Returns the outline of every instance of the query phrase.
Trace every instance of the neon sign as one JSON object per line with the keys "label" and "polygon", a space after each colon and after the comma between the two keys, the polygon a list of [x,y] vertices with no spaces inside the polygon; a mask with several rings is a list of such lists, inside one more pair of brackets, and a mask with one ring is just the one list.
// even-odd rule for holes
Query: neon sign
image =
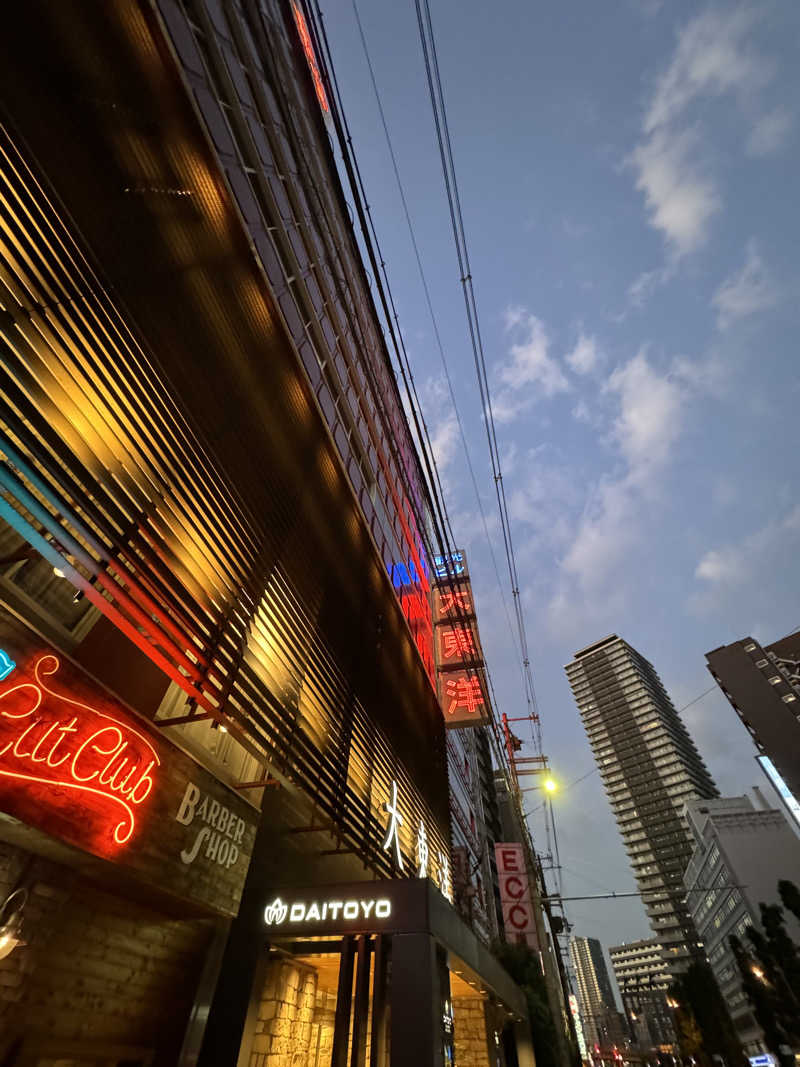
{"label": "neon sign", "polygon": [[311,74],[319,104],[324,112],[329,112],[329,107],[318,62],[315,54],[308,26],[304,15],[297,3],[292,3],[292,9],[296,25],[303,49]]}
{"label": "neon sign", "polygon": [[397,795],[397,782],[392,780],[392,800],[384,803],[383,809],[390,816],[390,820],[382,847],[384,851],[389,851],[393,843],[397,866],[402,873],[403,863],[399,840],[399,827],[403,825],[404,821],[399,809]]}
{"label": "neon sign", "polygon": [[[20,671],[24,680],[0,692],[0,780],[13,781],[63,815],[65,806],[73,817],[99,817],[99,834],[108,848],[129,843],[136,829],[136,813],[154,788],[152,773],[160,762],[157,752],[146,736],[128,723],[51,687],[51,681],[61,666],[58,656],[45,652],[37,657],[29,670]],[[87,811],[75,812],[73,798],[81,797]]]}
{"label": "neon sign", "polygon": [[5,651],[0,649],[0,681],[4,681],[15,668],[16,664],[8,655]]}
{"label": "neon sign", "polygon": [[434,573],[437,579],[446,579],[449,577],[456,577],[465,574],[465,567],[464,554],[460,550],[449,554],[434,556]]}
{"label": "neon sign", "polygon": [[350,922],[373,919],[385,919],[390,917],[392,908],[391,901],[385,898],[377,898],[342,900],[312,901],[308,903],[296,902],[288,905],[278,897],[265,908],[264,919],[266,925],[282,925],[288,918],[288,923],[337,921]]}

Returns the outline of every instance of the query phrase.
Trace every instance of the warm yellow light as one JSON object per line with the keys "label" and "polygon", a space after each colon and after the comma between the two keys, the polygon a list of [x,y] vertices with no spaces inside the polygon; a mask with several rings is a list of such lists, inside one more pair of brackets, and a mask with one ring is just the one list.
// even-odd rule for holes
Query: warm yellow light
{"label": "warm yellow light", "polygon": [[552,793],[556,792],[558,787],[556,781],[551,778],[547,778],[544,783],[544,787],[546,791]]}
{"label": "warm yellow light", "polygon": [[54,567],[53,572],[56,577],[63,578],[65,577],[65,572],[58,567]]}
{"label": "warm yellow light", "polygon": [[760,967],[753,965],[751,969],[753,974],[758,980],[763,982],[765,978],[764,971]]}

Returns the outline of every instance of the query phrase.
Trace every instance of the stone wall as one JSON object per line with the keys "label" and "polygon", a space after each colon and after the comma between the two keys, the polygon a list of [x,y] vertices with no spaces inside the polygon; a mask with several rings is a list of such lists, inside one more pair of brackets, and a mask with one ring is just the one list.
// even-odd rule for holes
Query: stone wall
{"label": "stone wall", "polygon": [[274,960],[269,962],[258,1014],[249,1067],[328,1067],[331,1057],[336,996],[318,989],[317,974],[312,968],[287,960]]}
{"label": "stone wall", "polygon": [[123,898],[101,890],[81,878],[77,872],[5,844],[0,844],[0,902],[23,881],[30,893],[24,911],[22,936],[25,942],[0,962],[0,1063],[19,1050],[42,1049],[42,1063],[47,1054],[59,1053],[58,1064],[85,1063],[84,1054],[109,1048],[129,1048],[155,1055],[154,1064],[175,1065],[212,930],[209,922],[172,920]]}
{"label": "stone wall", "polygon": [[478,997],[453,998],[455,1056],[458,1067],[492,1067],[489,1057],[489,1051],[486,1021],[486,1006],[484,1001]]}

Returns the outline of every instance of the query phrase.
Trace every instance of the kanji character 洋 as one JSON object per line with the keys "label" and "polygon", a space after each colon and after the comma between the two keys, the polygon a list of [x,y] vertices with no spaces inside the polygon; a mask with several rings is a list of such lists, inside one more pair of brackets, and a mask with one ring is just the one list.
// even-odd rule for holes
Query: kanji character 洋
{"label": "kanji character \u6d0b", "polygon": [[485,704],[480,679],[475,676],[461,676],[457,678],[447,680],[445,685],[446,695],[449,700],[447,712],[452,715],[460,708],[465,709],[470,715],[475,713]]}

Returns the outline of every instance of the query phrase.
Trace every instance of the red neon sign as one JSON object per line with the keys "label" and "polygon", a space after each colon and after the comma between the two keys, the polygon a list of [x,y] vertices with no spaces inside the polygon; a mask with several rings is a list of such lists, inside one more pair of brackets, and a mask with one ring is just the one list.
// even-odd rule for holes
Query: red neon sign
{"label": "red neon sign", "polygon": [[49,687],[48,682],[61,668],[58,656],[44,652],[34,659],[31,669],[21,672],[25,680],[0,690],[0,778],[23,784],[24,791],[57,813],[62,823],[64,813],[73,815],[76,824],[69,836],[76,840],[92,834],[94,849],[125,845],[132,837],[136,827],[136,813],[154,788],[153,770],[161,763],[155,749],[145,735],[124,720]]}
{"label": "red neon sign", "polygon": [[319,103],[324,112],[329,112],[329,107],[320,71],[308,26],[304,14],[296,2],[292,4],[293,13],[298,32],[310,71]]}
{"label": "red neon sign", "polygon": [[466,627],[457,626],[450,629],[441,630],[442,640],[442,658],[445,659],[477,656],[477,652],[472,631]]}
{"label": "red neon sign", "polygon": [[448,678],[445,683],[445,690],[448,703],[447,712],[450,716],[459,709],[463,709],[469,714],[475,714],[484,704],[484,699],[481,684],[478,677],[461,674],[457,677]]}

